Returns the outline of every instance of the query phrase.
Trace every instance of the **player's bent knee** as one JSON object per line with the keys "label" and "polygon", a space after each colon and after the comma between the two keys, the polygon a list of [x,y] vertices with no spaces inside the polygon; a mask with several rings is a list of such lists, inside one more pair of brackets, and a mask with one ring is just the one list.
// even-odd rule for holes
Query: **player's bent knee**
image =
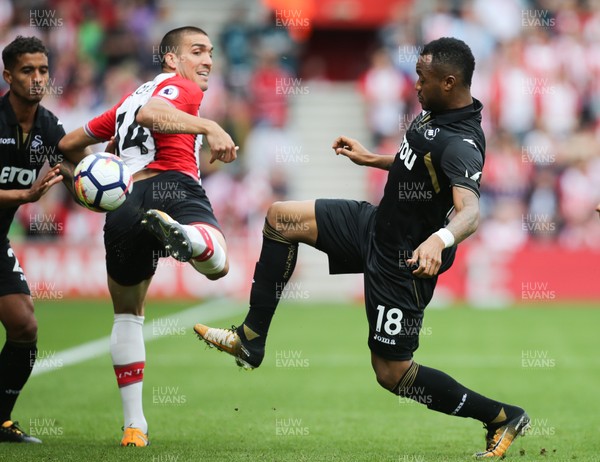
{"label": "player's bent knee", "polygon": [[278,201],[270,205],[267,211],[266,217],[267,223],[273,227],[273,228],[277,229],[282,222],[283,216],[283,211],[285,206],[285,202]]}
{"label": "player's bent knee", "polygon": [[374,364],[374,368],[376,379],[380,386],[393,393],[396,393],[396,389],[398,384],[412,364],[412,361],[385,361]]}
{"label": "player's bent knee", "polygon": [[230,263],[226,262],[225,267],[220,272],[213,274],[205,274],[205,275],[209,280],[214,281],[220,279],[228,274],[229,270],[229,264]]}
{"label": "player's bent knee", "polygon": [[38,328],[37,321],[32,312],[30,315],[20,318],[17,322],[13,323],[7,324],[6,329],[6,333],[7,339],[17,342],[32,342],[36,340]]}
{"label": "player's bent knee", "polygon": [[391,392],[393,392],[393,390],[397,382],[390,374],[386,373],[382,373],[378,371],[376,371],[376,379],[379,385],[383,388]]}
{"label": "player's bent knee", "polygon": [[[271,205],[267,211],[266,222],[263,231],[263,235],[275,240],[281,240],[285,242],[294,243],[304,242],[313,245],[312,241],[316,239],[316,232],[315,225],[310,223],[314,220],[305,202],[288,201],[286,202],[276,202]],[[311,235],[315,233],[314,237]]]}
{"label": "player's bent knee", "polygon": [[214,256],[208,260],[203,261],[199,261],[195,259],[190,260],[190,264],[194,267],[195,270],[204,275],[210,280],[217,280],[227,275],[229,270],[229,261],[225,253],[221,251],[220,257]]}

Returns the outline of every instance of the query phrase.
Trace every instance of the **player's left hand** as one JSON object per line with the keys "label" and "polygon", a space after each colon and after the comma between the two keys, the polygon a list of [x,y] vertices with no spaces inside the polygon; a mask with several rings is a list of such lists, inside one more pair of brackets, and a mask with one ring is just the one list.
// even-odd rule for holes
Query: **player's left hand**
{"label": "player's left hand", "polygon": [[27,202],[34,202],[40,199],[43,195],[47,193],[51,187],[63,180],[63,177],[60,172],[61,164],[58,164],[53,167],[41,178],[34,182],[30,189],[27,192]]}
{"label": "player's left hand", "polygon": [[444,248],[444,242],[436,235],[431,235],[428,239],[419,245],[414,251],[411,258],[406,261],[410,265],[419,265],[412,273],[414,275],[421,278],[427,278],[434,277],[439,271],[442,261],[442,251]]}

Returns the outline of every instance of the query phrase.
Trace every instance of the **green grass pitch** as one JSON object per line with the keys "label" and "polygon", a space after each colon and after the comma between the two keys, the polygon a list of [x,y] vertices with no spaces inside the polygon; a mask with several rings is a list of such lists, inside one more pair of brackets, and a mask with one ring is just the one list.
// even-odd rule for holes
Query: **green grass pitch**
{"label": "green grass pitch", "polygon": [[[26,430],[33,429],[44,441],[43,445],[0,445],[0,460],[31,461],[137,461],[160,462],[208,461],[364,461],[423,462],[472,460],[472,454],[482,449],[484,432],[478,421],[447,416],[427,410],[424,406],[395,397],[377,386],[370,365],[366,337],[366,321],[362,307],[349,304],[283,303],[274,320],[264,364],[256,372],[238,371],[231,357],[206,348],[193,334],[190,325],[156,324],[166,335],[147,344],[147,362],[144,389],[145,411],[150,427],[150,448],[118,448],[122,423],[118,391],[108,354],[31,378],[12,415]],[[526,307],[504,310],[475,310],[464,307],[427,311],[416,361],[445,371],[467,386],[486,395],[526,407],[534,425],[529,435],[516,441],[508,453],[507,461],[600,461],[600,425],[597,392],[600,381],[600,361],[597,330],[600,323],[600,311],[585,306],[555,305],[548,307]],[[48,362],[56,352],[108,335],[113,321],[109,302],[63,301],[39,302],[36,308],[40,325],[39,350]],[[148,304],[146,322],[187,308],[191,303],[153,303]],[[216,324],[224,327],[241,321],[244,309],[238,316],[220,319]]]}

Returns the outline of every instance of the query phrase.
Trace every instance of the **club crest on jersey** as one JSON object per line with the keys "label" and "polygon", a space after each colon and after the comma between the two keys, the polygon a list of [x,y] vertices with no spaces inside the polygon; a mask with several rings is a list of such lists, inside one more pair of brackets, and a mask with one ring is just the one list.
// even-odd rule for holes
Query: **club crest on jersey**
{"label": "club crest on jersey", "polygon": [[178,88],[172,85],[170,85],[161,89],[158,93],[159,96],[162,96],[173,100],[177,98],[179,92]]}
{"label": "club crest on jersey", "polygon": [[40,150],[40,147],[41,149],[43,145],[43,141],[42,139],[40,134],[36,135],[31,143],[31,149],[35,151]]}
{"label": "club crest on jersey", "polygon": [[433,140],[440,130],[439,128],[429,128],[424,131],[424,137],[428,140]]}

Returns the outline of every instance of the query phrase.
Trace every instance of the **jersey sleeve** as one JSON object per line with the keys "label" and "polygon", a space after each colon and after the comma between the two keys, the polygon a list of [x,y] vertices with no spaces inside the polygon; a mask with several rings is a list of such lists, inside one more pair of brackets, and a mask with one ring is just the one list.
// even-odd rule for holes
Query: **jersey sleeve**
{"label": "jersey sleeve", "polygon": [[444,173],[450,181],[451,186],[463,187],[472,190],[479,198],[480,194],[479,189],[483,166],[483,155],[475,145],[473,140],[468,139],[457,139],[449,142],[442,154],[441,163],[441,167]]}
{"label": "jersey sleeve", "polygon": [[107,141],[116,134],[116,112],[117,110],[128,96],[124,96],[117,104],[107,111],[96,117],[90,121],[83,127],[85,132],[87,135],[100,141]]}
{"label": "jersey sleeve", "polygon": [[178,109],[192,115],[198,115],[198,110],[203,98],[203,91],[193,82],[182,79],[167,79],[156,88],[152,96],[162,99],[171,104]]}

